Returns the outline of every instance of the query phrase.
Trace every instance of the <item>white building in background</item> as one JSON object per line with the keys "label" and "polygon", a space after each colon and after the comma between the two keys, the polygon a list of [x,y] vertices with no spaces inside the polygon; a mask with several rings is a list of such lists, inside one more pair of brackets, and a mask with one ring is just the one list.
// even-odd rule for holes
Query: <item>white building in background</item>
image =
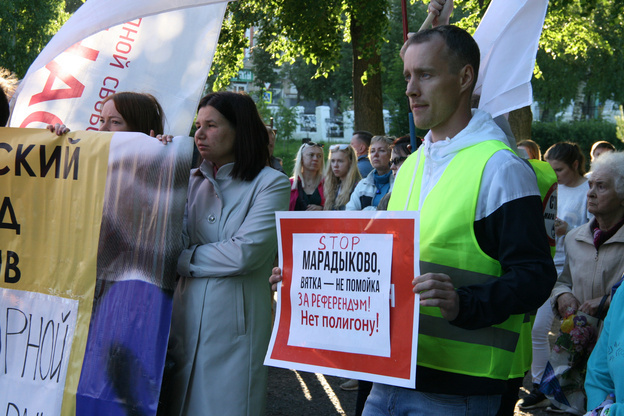
{"label": "white building in background", "polygon": [[[616,117],[620,117],[619,107],[620,105],[611,100],[607,100],[602,108],[601,115],[601,119],[616,124]],[[573,117],[574,103],[570,101],[570,105],[567,106],[565,110],[557,114],[556,115],[556,119],[566,122],[573,121]],[[538,102],[532,102],[531,107],[534,121],[540,121],[540,113],[541,115],[540,107]]]}

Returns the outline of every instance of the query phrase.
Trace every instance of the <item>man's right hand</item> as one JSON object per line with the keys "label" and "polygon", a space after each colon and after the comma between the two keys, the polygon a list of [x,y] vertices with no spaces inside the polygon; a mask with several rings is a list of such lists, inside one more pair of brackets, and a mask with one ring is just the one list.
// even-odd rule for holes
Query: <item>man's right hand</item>
{"label": "man's right hand", "polygon": [[420,294],[420,306],[439,307],[442,315],[446,320],[451,321],[457,318],[459,314],[459,296],[455,289],[451,279],[448,275],[440,273],[426,273],[426,274],[418,276],[412,281],[413,289],[414,293]]}
{"label": "man's right hand", "polygon": [[450,20],[450,16],[452,12],[453,8],[453,0],[432,0],[429,5],[428,10],[429,13],[433,13],[436,17],[432,23],[433,27],[444,25],[448,25]]}

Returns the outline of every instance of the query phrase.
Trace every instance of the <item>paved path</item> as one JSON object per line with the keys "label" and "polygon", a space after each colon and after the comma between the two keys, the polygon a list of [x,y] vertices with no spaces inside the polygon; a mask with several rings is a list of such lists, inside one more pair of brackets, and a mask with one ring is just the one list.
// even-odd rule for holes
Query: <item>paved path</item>
{"label": "paved path", "polygon": [[[335,377],[270,367],[269,372],[269,378],[267,412],[266,416],[354,416],[357,391],[344,391],[338,387],[346,379]],[[515,416],[552,416],[556,414],[547,412],[543,408],[527,412],[523,412],[516,408]],[[527,377],[521,396],[528,394],[530,382]]]}

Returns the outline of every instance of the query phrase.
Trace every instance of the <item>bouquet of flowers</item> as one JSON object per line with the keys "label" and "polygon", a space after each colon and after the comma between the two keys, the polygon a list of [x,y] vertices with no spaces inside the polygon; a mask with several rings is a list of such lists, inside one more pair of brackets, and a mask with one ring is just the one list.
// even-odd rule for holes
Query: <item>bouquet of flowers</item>
{"label": "bouquet of flowers", "polygon": [[598,335],[598,330],[590,321],[594,323],[596,319],[582,312],[574,313],[569,312],[564,318],[562,322],[559,335],[552,350],[560,354],[564,350],[568,352],[569,356],[568,360],[570,368],[578,371],[580,375],[584,378],[588,359],[596,343]]}
{"label": "bouquet of flowers", "polygon": [[553,405],[572,414],[581,415],[585,414],[585,395],[583,386],[586,372],[587,361],[596,343],[598,335],[598,319],[582,312],[570,312],[563,317],[560,331],[550,356],[539,388],[550,400]]}

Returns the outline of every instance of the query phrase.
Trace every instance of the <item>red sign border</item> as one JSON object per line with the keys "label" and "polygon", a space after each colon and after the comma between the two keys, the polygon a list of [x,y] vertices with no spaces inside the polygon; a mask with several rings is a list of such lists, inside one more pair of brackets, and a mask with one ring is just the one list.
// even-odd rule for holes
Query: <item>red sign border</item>
{"label": "red sign border", "polygon": [[[283,281],[281,287],[281,312],[270,358],[275,360],[328,368],[333,368],[394,378],[409,380],[414,366],[415,354],[413,354],[415,297],[412,291],[412,282],[414,275],[415,218],[283,218],[278,219],[280,227],[283,259],[282,267]],[[324,233],[333,235],[345,233],[354,234],[393,234],[393,244],[391,282],[394,286],[395,307],[390,308],[390,357],[384,357],[311,348],[291,346],[287,345],[291,315],[290,286],[292,282],[293,235],[302,233]]]}

